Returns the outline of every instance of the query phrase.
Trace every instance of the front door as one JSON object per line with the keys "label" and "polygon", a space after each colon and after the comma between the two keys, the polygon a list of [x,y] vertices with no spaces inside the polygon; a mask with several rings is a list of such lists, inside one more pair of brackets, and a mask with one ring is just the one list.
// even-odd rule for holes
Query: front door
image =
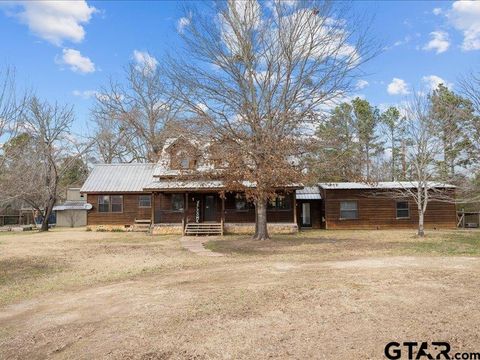
{"label": "front door", "polygon": [[310,203],[308,202],[304,202],[303,204],[302,202],[301,222],[301,226],[304,227],[310,227],[312,226],[311,222]]}
{"label": "front door", "polygon": [[205,196],[204,215],[204,221],[208,222],[209,221],[214,221],[217,219],[215,218],[216,212],[216,199],[215,195],[207,195]]}

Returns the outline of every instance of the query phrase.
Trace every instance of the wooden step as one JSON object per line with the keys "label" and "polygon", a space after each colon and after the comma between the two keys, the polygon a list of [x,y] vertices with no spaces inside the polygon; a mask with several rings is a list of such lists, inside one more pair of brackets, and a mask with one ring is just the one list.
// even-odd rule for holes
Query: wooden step
{"label": "wooden step", "polygon": [[222,223],[187,223],[185,229],[184,234],[187,235],[221,235],[223,234]]}
{"label": "wooden step", "polygon": [[149,219],[135,219],[135,224],[150,224],[151,222],[151,220]]}
{"label": "wooden step", "polygon": [[135,219],[135,222],[133,226],[133,231],[140,232],[146,232],[150,231],[151,227],[151,220],[149,219]]}

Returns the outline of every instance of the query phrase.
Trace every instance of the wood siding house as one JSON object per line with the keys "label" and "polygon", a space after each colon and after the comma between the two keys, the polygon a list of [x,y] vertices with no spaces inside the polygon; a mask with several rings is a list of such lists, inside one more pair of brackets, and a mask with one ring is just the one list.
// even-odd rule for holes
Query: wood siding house
{"label": "wood siding house", "polygon": [[[195,154],[209,149],[191,143],[183,138],[176,138],[167,143],[162,152],[161,160],[155,164],[100,164],[95,167],[80,191],[86,195],[86,202],[93,206],[87,213],[87,226],[129,229],[141,224],[153,227],[153,233],[184,233],[189,226],[196,228],[203,224],[208,227],[218,223],[220,231],[246,233],[254,231],[255,212],[252,204],[246,201],[243,193],[227,192],[221,180],[207,180],[201,176],[202,168],[213,166],[202,161]],[[378,190],[384,191],[400,186],[413,187],[414,183],[398,183],[359,184],[355,183],[333,183],[304,188],[298,185],[287,186],[278,190],[278,196],[268,204],[267,216],[270,232],[295,233],[299,228],[348,229],[404,228],[417,226],[416,206],[410,198],[403,201],[378,196]],[[456,224],[455,205],[432,201],[429,205],[425,219],[426,227],[453,228]],[[194,176],[184,177],[184,172],[194,170]],[[454,188],[448,185],[443,190],[453,192]]]}
{"label": "wood siding house", "polygon": [[[319,185],[323,201],[323,207],[321,211],[323,218],[322,228],[329,229],[375,229],[398,228],[414,228],[418,226],[418,212],[417,205],[413,198],[406,196],[402,198],[398,194],[409,188],[416,187],[416,182],[381,182],[376,184],[354,183],[324,183]],[[441,201],[432,199],[428,204],[424,220],[425,228],[456,228],[456,205],[450,201]],[[453,200],[455,189],[452,185],[445,184],[433,184],[429,184],[437,192],[442,192]]]}

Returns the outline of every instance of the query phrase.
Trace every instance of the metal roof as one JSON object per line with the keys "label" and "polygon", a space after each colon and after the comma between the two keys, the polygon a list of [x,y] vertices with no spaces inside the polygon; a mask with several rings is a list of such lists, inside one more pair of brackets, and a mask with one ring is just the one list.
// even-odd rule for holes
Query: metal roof
{"label": "metal roof", "polygon": [[301,200],[321,200],[320,189],[316,186],[313,187],[304,187],[303,189],[297,190],[296,191],[296,199]]}
{"label": "metal roof", "polygon": [[198,181],[194,180],[178,181],[179,180],[173,181],[162,180],[151,182],[144,187],[145,189],[154,190],[172,190],[195,189],[199,190],[204,189],[220,189],[224,186],[222,181],[214,181],[216,180],[208,181]]}
{"label": "metal roof", "polygon": [[150,163],[146,164],[136,163],[132,163],[128,164],[100,164],[96,165],[85,182],[80,191],[84,193],[95,192],[142,192],[145,186],[152,182],[155,165]]}
{"label": "metal roof", "polygon": [[[144,187],[145,190],[182,190],[186,189],[197,190],[204,190],[213,189],[217,190],[225,188],[224,182],[219,180],[157,180],[151,182]],[[243,181],[241,186],[252,188],[256,187],[255,183],[247,181]],[[292,184],[287,187],[291,188],[299,187],[302,185],[296,184]]]}
{"label": "metal roof", "polygon": [[84,207],[86,203],[86,201],[66,201],[65,203],[58,205],[54,206],[53,209],[53,210],[57,211],[68,210],[85,210],[86,212],[86,208]]}
{"label": "metal roof", "polygon": [[[374,182],[370,183],[360,182],[342,182],[320,183],[318,185],[320,188],[328,190],[335,189],[400,189],[408,189],[415,188],[419,185],[417,181],[399,181],[397,182]],[[455,188],[455,186],[450,184],[446,184],[434,182],[427,182],[427,188]]]}

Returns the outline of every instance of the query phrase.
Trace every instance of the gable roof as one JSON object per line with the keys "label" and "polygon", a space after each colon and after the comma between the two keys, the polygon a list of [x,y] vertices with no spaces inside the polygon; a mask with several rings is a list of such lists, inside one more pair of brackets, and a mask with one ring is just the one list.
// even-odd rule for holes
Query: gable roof
{"label": "gable roof", "polygon": [[132,163],[128,164],[99,164],[95,166],[80,190],[83,193],[106,192],[143,192],[143,188],[151,182],[152,182],[155,165],[150,163],[145,164],[139,163]]}
{"label": "gable roof", "polygon": [[[408,189],[415,188],[419,185],[417,181],[399,181],[395,182],[374,182],[370,183],[360,182],[342,182],[320,183],[317,185],[321,188],[327,190],[338,189],[342,190],[343,189]],[[450,184],[441,183],[433,182],[427,182],[427,188],[455,188],[455,186]]]}

